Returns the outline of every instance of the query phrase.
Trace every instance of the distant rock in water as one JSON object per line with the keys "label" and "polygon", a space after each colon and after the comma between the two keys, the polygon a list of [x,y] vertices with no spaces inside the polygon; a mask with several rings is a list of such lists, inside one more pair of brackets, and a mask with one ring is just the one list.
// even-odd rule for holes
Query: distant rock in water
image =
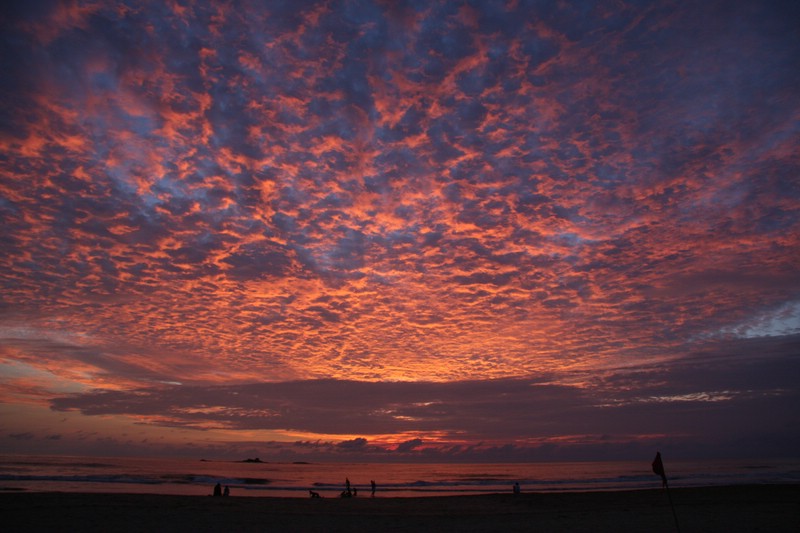
{"label": "distant rock in water", "polygon": [[259,460],[261,459],[257,457],[255,458],[249,458],[241,461],[239,462],[248,463],[262,463],[263,461]]}

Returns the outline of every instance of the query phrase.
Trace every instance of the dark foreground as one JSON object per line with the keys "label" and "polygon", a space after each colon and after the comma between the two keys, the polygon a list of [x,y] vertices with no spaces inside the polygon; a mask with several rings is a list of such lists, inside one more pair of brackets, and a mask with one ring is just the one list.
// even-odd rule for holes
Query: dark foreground
{"label": "dark foreground", "polygon": [[[512,533],[523,531],[629,531],[668,532],[677,530],[666,493],[662,489],[618,492],[500,494],[452,497],[321,499],[239,497],[219,498],[196,496],[129,494],[38,493],[0,493],[0,514],[3,531],[214,531],[341,532],[428,531],[501,531]],[[671,489],[681,532],[800,531],[800,485],[751,485],[741,486]]]}

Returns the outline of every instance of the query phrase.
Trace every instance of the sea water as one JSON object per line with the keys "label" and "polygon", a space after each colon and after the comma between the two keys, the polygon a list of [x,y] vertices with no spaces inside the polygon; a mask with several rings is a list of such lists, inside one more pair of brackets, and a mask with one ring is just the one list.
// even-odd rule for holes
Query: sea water
{"label": "sea water", "polygon": [[[511,492],[514,483],[519,483],[523,492],[596,491],[649,489],[661,486],[660,478],[652,473],[649,461],[480,464],[290,463],[147,458],[22,456],[0,456],[0,491],[42,491],[142,493],[197,495],[210,495],[216,482],[229,487],[233,496],[253,496],[308,497],[310,489],[325,497],[339,497],[348,479],[360,497],[371,497],[371,480],[376,482],[376,497],[416,497]],[[665,465],[671,487],[722,485],[753,483],[800,483],[800,460],[669,462]]]}

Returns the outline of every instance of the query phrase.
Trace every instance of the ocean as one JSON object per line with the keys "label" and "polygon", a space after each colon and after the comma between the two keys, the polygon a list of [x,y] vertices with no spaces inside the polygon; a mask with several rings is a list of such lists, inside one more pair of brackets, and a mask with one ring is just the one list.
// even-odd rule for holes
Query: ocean
{"label": "ocean", "polygon": [[[661,479],[652,473],[649,460],[634,462],[577,462],[504,464],[288,463],[139,458],[27,456],[0,456],[0,492],[15,491],[103,492],[210,495],[216,482],[229,487],[233,496],[255,496],[308,497],[310,489],[325,497],[338,497],[345,488],[345,479],[349,480],[359,497],[371,497],[371,480],[376,482],[376,497],[416,497],[511,492],[514,482],[519,483],[523,492],[601,491],[659,488]],[[800,483],[800,460],[671,462],[666,458],[665,465],[671,487],[775,483]]]}

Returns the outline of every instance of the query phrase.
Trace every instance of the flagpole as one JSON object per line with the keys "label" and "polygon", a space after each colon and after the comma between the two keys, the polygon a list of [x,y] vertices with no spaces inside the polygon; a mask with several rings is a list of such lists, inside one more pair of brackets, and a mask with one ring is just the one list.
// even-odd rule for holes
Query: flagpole
{"label": "flagpole", "polygon": [[669,489],[668,482],[660,452],[657,453],[652,465],[653,472],[660,476],[662,478],[663,486],[666,490],[671,509],[674,519],[676,527],[676,531],[680,533],[680,529],[678,519]]}
{"label": "flagpole", "polygon": [[672,500],[671,495],[666,477],[664,478],[664,484],[674,519],[677,533],[680,533],[680,529],[678,519],[674,505]]}

